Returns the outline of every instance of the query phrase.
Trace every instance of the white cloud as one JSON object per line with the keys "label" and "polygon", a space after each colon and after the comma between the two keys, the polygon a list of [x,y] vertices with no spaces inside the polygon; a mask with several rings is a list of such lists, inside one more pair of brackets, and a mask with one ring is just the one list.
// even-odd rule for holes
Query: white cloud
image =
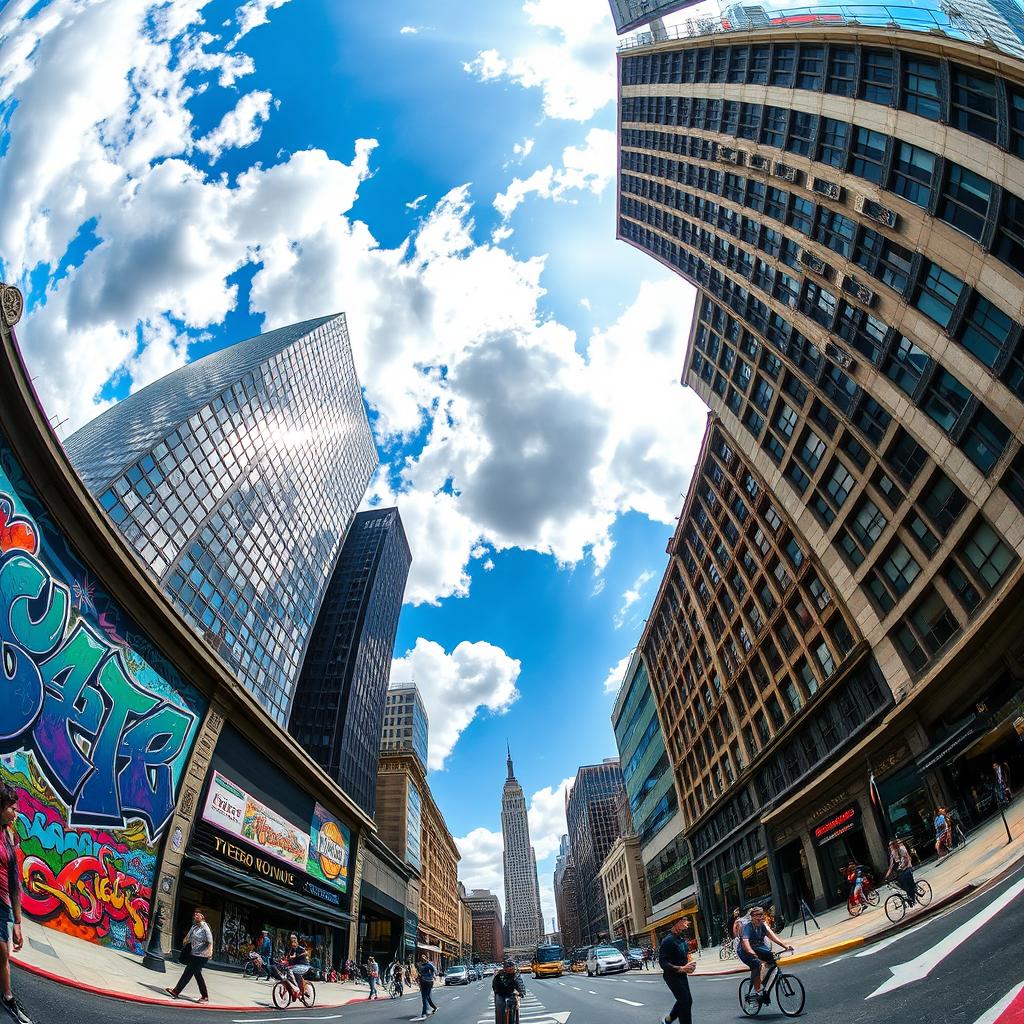
{"label": "white cloud", "polygon": [[625,591],[622,596],[622,604],[615,616],[614,621],[615,629],[620,629],[624,624],[630,610],[640,599],[644,588],[649,581],[654,578],[654,572],[645,569],[639,576],[632,586]]}
{"label": "white cloud", "polygon": [[498,898],[503,908],[505,903],[503,873],[503,843],[502,834],[479,826],[463,837],[456,837],[455,841],[461,857],[458,867],[459,878],[468,889],[490,889]]}
{"label": "white cloud", "polygon": [[421,30],[418,26],[404,25],[399,30],[401,35],[411,35],[418,34]]}
{"label": "white cloud", "polygon": [[493,204],[506,224],[517,207],[531,194],[558,202],[575,201],[567,195],[573,191],[600,195],[615,176],[615,132],[594,128],[589,131],[582,147],[567,146],[562,155],[562,168],[556,169],[552,164],[534,172],[526,179],[514,178],[506,190],[495,197]]}
{"label": "white cloud", "polygon": [[533,150],[535,145],[535,140],[529,137],[525,137],[522,143],[515,143],[512,148],[513,158],[503,163],[503,169],[508,168],[513,162],[521,164],[530,154]]}
{"label": "white cloud", "polygon": [[613,100],[615,93],[615,33],[606,4],[590,0],[526,0],[522,8],[531,31],[529,41],[509,56],[504,56],[496,49],[482,50],[474,59],[463,63],[464,70],[486,83],[505,78],[525,88],[539,88],[542,93],[543,112],[549,117],[585,121]]}
{"label": "white cloud", "polygon": [[500,648],[483,641],[472,643],[464,640],[449,654],[438,644],[420,637],[404,657],[393,659],[391,675],[392,685],[415,685],[419,688],[430,720],[428,762],[429,769],[441,770],[462,733],[479,713],[504,714],[520,696],[516,684],[522,663],[510,657]]}
{"label": "white cloud", "polygon": [[290,0],[247,0],[235,11],[235,21],[239,27],[237,33],[228,45],[228,49],[233,48],[246,35],[254,29],[269,22],[269,11],[279,8],[285,5]]}
{"label": "white cloud", "polygon": [[619,689],[633,653],[632,650],[622,657],[618,663],[610,668],[603,684],[603,691],[607,694],[615,694]]}
{"label": "white cloud", "polygon": [[413,210],[417,210],[420,206],[427,198],[427,194],[422,194],[413,200],[405,203],[406,208]]}
{"label": "white cloud", "polygon": [[567,832],[565,808],[566,795],[576,780],[574,776],[562,780],[558,785],[545,787],[533,793],[530,798],[528,815],[531,840],[538,862],[547,858],[558,851],[561,836]]}
{"label": "white cloud", "polygon": [[216,161],[225,149],[246,147],[259,139],[261,132],[261,126],[269,117],[271,104],[274,99],[269,91],[254,91],[241,97],[235,107],[225,114],[219,125],[196,143],[196,148],[208,154],[212,161]]}

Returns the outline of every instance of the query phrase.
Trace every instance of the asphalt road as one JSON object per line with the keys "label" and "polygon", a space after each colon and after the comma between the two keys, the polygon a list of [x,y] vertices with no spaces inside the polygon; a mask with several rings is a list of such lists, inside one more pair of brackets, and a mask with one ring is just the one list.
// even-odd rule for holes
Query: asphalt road
{"label": "asphalt road", "polygon": [[[895,936],[835,958],[795,964],[792,971],[803,981],[808,996],[802,1020],[833,1024],[976,1024],[987,1010],[1024,982],[1024,866],[999,885]],[[98,1019],[136,1024],[283,1024],[323,1020],[348,1024],[390,1024],[419,1014],[419,996],[408,994],[404,1000],[354,1004],[346,1007],[243,1014],[135,1004],[90,995],[17,971],[15,986],[35,1024],[79,1024]],[[526,979],[528,994],[521,1024],[657,1024],[672,1002],[659,976],[633,973],[594,979],[581,974],[542,980]],[[691,980],[695,1024],[731,1024],[742,1019],[736,994],[741,976],[703,977],[698,973]],[[434,994],[439,1010],[434,1024],[487,1024],[494,1020],[487,981],[456,988],[441,988]],[[785,1020],[775,1006],[763,1008],[759,1018],[778,1024]],[[799,935],[793,940],[799,952]]]}

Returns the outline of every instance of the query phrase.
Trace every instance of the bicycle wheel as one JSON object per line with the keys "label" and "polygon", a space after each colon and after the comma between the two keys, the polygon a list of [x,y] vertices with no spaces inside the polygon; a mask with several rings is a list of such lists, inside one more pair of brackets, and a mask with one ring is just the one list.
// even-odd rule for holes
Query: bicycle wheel
{"label": "bicycle wheel", "polygon": [[863,913],[865,903],[861,900],[855,901],[851,895],[847,902],[848,911],[851,917],[856,917]]}
{"label": "bicycle wheel", "polygon": [[247,961],[243,969],[243,976],[246,978],[250,978],[254,976],[255,972],[255,964],[251,961]]}
{"label": "bicycle wheel", "polygon": [[306,1008],[311,1008],[314,1006],[316,997],[315,987],[312,982],[307,982],[305,987],[302,992],[301,1001]]}
{"label": "bicycle wheel", "polygon": [[752,984],[751,979],[747,978],[740,983],[738,993],[740,1009],[747,1016],[756,1016],[760,1011],[762,1005],[760,1000],[748,1002],[747,997],[751,990]]}
{"label": "bicycle wheel", "polygon": [[291,994],[287,986],[282,982],[278,982],[273,986],[272,997],[274,1004],[277,1009],[287,1009],[291,1002]]}
{"label": "bicycle wheel", "polygon": [[907,908],[907,902],[904,897],[897,893],[893,893],[886,899],[885,906],[885,911],[887,916],[891,922],[897,923],[905,916]]}
{"label": "bicycle wheel", "polygon": [[877,889],[872,888],[870,889],[866,889],[863,893],[863,897],[866,903],[871,906],[874,907],[878,906],[880,898]]}
{"label": "bicycle wheel", "polygon": [[794,975],[780,973],[773,991],[779,1008],[784,1015],[791,1017],[796,1017],[803,1011],[805,1000],[805,991],[801,981]]}
{"label": "bicycle wheel", "polygon": [[926,906],[932,901],[932,890],[930,885],[927,881],[921,880],[916,883],[916,894],[918,906]]}

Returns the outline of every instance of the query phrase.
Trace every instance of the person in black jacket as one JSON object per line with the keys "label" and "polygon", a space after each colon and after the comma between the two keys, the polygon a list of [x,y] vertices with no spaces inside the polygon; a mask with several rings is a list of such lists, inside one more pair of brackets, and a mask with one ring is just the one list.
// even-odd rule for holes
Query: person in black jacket
{"label": "person in black jacket", "polygon": [[688,983],[688,976],[696,970],[696,964],[689,959],[689,942],[686,933],[689,927],[689,919],[683,916],[673,923],[670,931],[660,943],[658,960],[663,972],[663,978],[675,998],[675,1002],[668,1015],[662,1018],[664,1024],[679,1021],[683,1024],[691,1024],[692,999]]}
{"label": "person in black jacket", "polygon": [[505,1024],[505,1016],[506,1000],[511,997],[516,998],[517,1007],[515,1020],[518,1021],[518,1002],[526,994],[525,985],[512,959],[505,958],[502,969],[496,972],[492,980],[492,990],[494,994],[495,1024]]}

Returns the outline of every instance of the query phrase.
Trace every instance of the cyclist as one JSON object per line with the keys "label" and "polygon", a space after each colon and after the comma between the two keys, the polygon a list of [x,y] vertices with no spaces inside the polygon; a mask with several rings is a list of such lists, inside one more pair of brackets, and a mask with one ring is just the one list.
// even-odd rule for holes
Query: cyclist
{"label": "cyclist", "polygon": [[916,901],[916,884],[913,874],[911,855],[902,840],[896,838],[889,841],[889,865],[885,878],[889,878],[895,871],[898,883],[905,891],[909,905],[913,906]]}
{"label": "cyclist", "polygon": [[862,899],[865,871],[864,866],[850,861],[846,869],[846,875],[847,881],[850,886],[850,894],[853,904],[859,903]]}
{"label": "cyclist", "polygon": [[794,948],[778,936],[765,921],[765,913],[763,907],[755,906],[749,909],[750,921],[742,929],[738,954],[739,958],[751,971],[751,990],[748,994],[748,1002],[768,1002],[762,995],[762,964],[769,965],[764,978],[766,983],[776,965],[776,960],[770,944],[775,943],[791,952]]}
{"label": "cyclist", "polygon": [[310,968],[306,947],[299,943],[296,933],[292,933],[289,937],[289,946],[286,952],[285,960],[286,972],[286,982],[298,994],[295,998],[300,999],[306,988],[306,982],[304,976]]}
{"label": "cyclist", "polygon": [[503,962],[502,968],[494,974],[492,981],[492,991],[494,995],[495,1024],[505,1024],[505,1013],[509,998],[515,1000],[515,1017],[511,1018],[518,1022],[518,1007],[520,999],[526,994],[525,985],[512,959],[506,958]]}

